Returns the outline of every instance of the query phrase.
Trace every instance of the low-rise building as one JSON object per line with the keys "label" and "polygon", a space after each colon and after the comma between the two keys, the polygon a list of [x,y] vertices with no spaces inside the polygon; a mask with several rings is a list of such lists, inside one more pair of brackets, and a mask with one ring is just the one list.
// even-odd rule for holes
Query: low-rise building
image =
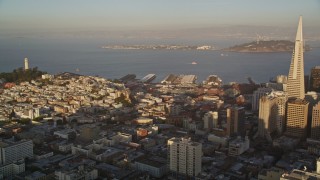
{"label": "low-rise building", "polygon": [[148,172],[151,176],[156,178],[160,178],[167,174],[168,172],[168,168],[166,162],[166,160],[162,160],[155,158],[148,158],[146,159],[142,159],[138,160],[135,162],[135,166],[136,170],[142,171],[144,172]]}
{"label": "low-rise building", "polygon": [[248,137],[246,135],[245,139],[242,139],[239,135],[237,138],[229,142],[229,150],[228,154],[231,156],[236,156],[240,155],[249,149],[249,146],[250,142]]}

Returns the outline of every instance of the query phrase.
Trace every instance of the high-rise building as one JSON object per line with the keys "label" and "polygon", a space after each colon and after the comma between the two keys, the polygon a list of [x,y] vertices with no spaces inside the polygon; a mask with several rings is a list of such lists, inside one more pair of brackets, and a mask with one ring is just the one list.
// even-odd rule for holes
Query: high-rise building
{"label": "high-rise building", "polygon": [[169,139],[167,143],[168,147],[168,158],[170,171],[180,174],[181,174],[193,177],[198,175],[201,171],[202,164],[201,159],[202,161],[202,145],[201,143],[193,142],[189,139],[183,138],[178,138],[172,137],[174,138]]}
{"label": "high-rise building", "polygon": [[279,134],[282,134],[285,128],[286,122],[285,124],[286,112],[286,103],[288,98],[286,93],[281,91],[276,91],[272,93],[276,96],[277,102],[277,113],[276,124],[277,130]]}
{"label": "high-rise building", "polygon": [[310,80],[310,89],[311,91],[315,91],[320,93],[320,66],[316,66],[311,69]]}
{"label": "high-rise building", "polygon": [[320,102],[317,102],[319,103],[314,106],[313,105],[312,115],[311,132],[311,137],[312,139],[316,139],[320,140]]}
{"label": "high-rise building", "polygon": [[318,158],[317,161],[317,169],[316,171],[319,175],[320,173],[320,158]]}
{"label": "high-rise building", "polygon": [[27,70],[29,69],[28,58],[25,58],[24,61],[24,69]]}
{"label": "high-rise building", "polygon": [[272,92],[272,88],[268,87],[269,88],[266,88],[262,87],[264,88],[259,88],[255,91],[254,91],[252,99],[252,109],[253,111],[257,111],[259,108],[259,101],[261,97]]}
{"label": "high-rise building", "polygon": [[304,49],[302,29],[302,18],[300,15],[299,23],[296,36],[295,45],[293,52],[289,71],[288,78],[287,88],[288,98],[295,98],[304,99],[305,95],[304,76],[304,59],[303,55]]}
{"label": "high-rise building", "polygon": [[260,98],[259,118],[259,122],[258,131],[259,135],[265,137],[270,138],[269,134],[275,131],[277,131],[281,135],[283,131],[285,126],[285,116],[287,97],[285,92],[279,91],[274,91],[267,95]]}
{"label": "high-rise building", "polygon": [[305,138],[307,135],[307,123],[308,111],[308,107],[309,103],[307,101],[300,99],[296,99],[294,100],[292,99],[288,101],[287,106],[287,119],[286,134],[290,136],[301,138]]}
{"label": "high-rise building", "polygon": [[260,98],[259,113],[258,132],[260,137],[265,137],[269,140],[272,141],[270,134],[276,130],[276,123],[278,110],[277,105],[277,99],[276,97],[271,95],[267,95]]}
{"label": "high-rise building", "polygon": [[244,128],[245,120],[245,111],[244,107],[233,106],[227,108],[227,135],[230,136],[237,134],[244,135],[245,133],[245,126]]}
{"label": "high-rise building", "polygon": [[15,162],[16,161],[26,158],[32,158],[33,156],[33,144],[31,140],[23,140],[15,142],[16,141],[12,141],[6,140],[8,141],[0,141],[0,163],[3,165]]}
{"label": "high-rise building", "polygon": [[218,125],[218,112],[214,112],[210,111],[206,113],[205,113],[203,118],[204,124],[204,129],[209,129],[216,128]]}

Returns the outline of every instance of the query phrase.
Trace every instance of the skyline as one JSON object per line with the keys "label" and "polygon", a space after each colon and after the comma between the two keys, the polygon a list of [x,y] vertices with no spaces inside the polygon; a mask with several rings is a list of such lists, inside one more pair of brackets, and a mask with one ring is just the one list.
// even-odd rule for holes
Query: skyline
{"label": "skyline", "polygon": [[[116,33],[132,33],[144,31],[151,31],[152,36],[153,35],[163,31],[192,31],[214,28],[224,32],[227,28],[231,29],[237,27],[244,30],[243,26],[254,27],[262,29],[270,29],[267,31],[272,31],[272,27],[278,27],[282,31],[286,28],[294,28],[297,19],[301,14],[304,18],[304,26],[311,31],[317,32],[320,27],[319,23],[320,11],[320,2],[315,0],[306,2],[295,0],[285,0],[280,2],[274,1],[255,1],[251,0],[239,1],[232,0],[228,1],[214,1],[204,0],[200,2],[195,0],[157,1],[149,1],[145,0],[137,1],[124,0],[96,1],[93,3],[85,1],[52,1],[46,0],[42,1],[29,0],[25,1],[0,1],[0,32],[6,35],[14,33],[18,34],[29,33],[49,33],[74,32],[89,31],[94,34],[102,31],[106,31]],[[173,34],[180,34],[177,32]]]}

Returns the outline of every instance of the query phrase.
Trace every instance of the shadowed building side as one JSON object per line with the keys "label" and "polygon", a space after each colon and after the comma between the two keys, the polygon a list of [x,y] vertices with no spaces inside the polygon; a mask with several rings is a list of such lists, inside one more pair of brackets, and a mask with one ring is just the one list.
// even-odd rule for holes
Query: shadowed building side
{"label": "shadowed building side", "polygon": [[317,102],[319,103],[314,106],[313,105],[312,115],[311,132],[311,138],[313,139],[320,140],[320,102]]}

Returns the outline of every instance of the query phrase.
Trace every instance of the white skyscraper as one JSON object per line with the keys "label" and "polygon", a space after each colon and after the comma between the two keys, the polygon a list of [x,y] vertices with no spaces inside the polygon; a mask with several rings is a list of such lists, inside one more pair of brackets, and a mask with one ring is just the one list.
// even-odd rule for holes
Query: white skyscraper
{"label": "white skyscraper", "polygon": [[260,98],[259,118],[258,129],[259,136],[264,137],[271,141],[272,140],[270,134],[276,130],[276,125],[277,107],[277,98],[271,95],[267,95]]}
{"label": "white skyscraper", "polygon": [[287,87],[288,98],[296,98],[303,99],[305,98],[305,94],[304,73],[304,57],[303,55],[304,49],[302,29],[302,18],[300,15],[299,23],[296,36],[295,45],[293,52],[289,71]]}
{"label": "white skyscraper", "polygon": [[196,176],[201,172],[202,164],[201,159],[202,161],[202,145],[201,143],[193,142],[189,139],[183,138],[177,138],[173,137],[167,141],[168,149],[169,167],[171,171],[181,174],[187,175],[192,177]]}
{"label": "white skyscraper", "polygon": [[29,69],[28,58],[25,58],[24,61],[24,69],[27,70]]}
{"label": "white skyscraper", "polygon": [[252,110],[256,111],[257,110],[259,109],[259,101],[261,97],[272,92],[272,88],[259,88],[255,91],[254,91],[252,99]]}
{"label": "white skyscraper", "polygon": [[275,131],[276,131],[280,134],[282,134],[285,124],[285,117],[286,107],[287,97],[285,92],[279,91],[272,91],[271,93],[260,98],[259,118],[259,122],[258,131],[260,136],[268,138],[271,140],[269,134]]}

